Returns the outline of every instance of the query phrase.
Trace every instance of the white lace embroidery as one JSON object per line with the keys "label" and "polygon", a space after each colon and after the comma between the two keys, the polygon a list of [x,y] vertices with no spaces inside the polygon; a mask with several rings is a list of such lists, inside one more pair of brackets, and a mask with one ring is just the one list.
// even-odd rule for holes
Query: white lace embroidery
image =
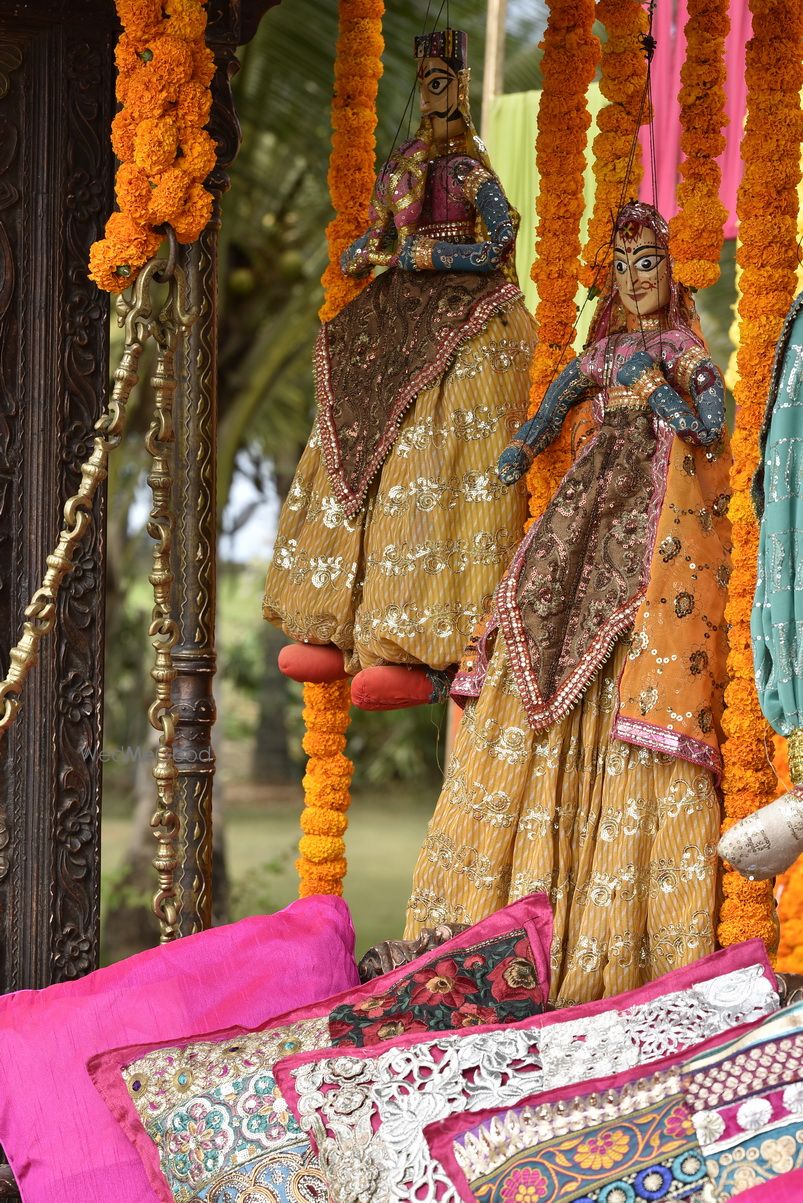
{"label": "white lace embroidery", "polygon": [[302,1124],[316,1142],[333,1203],[460,1203],[443,1167],[432,1158],[422,1131],[427,1124],[457,1112],[512,1106],[536,1092],[613,1073],[692,1046],[713,1035],[778,1009],[778,999],[760,965],[748,967],[619,1012],[606,1012],[586,1019],[489,1033],[445,1034],[368,1058],[345,1055],[304,1064],[294,1071]]}

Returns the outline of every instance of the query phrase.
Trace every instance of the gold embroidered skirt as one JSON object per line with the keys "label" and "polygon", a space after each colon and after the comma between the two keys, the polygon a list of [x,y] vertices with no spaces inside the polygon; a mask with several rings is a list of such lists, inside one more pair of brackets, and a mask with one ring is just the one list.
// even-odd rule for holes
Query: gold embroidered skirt
{"label": "gold embroidered skirt", "polygon": [[436,386],[421,392],[403,419],[396,440],[358,515],[348,520],[333,495],[315,430],[305,450],[281,514],[272,562],[267,573],[263,614],[294,640],[341,647],[349,673],[377,664],[423,664],[439,670],[457,663],[519,541],[527,511],[524,485],[506,488],[496,476],[497,459],[526,414],[534,326],[522,303],[491,319],[482,333],[463,344],[453,363]]}
{"label": "gold embroidered skirt", "polygon": [[531,729],[509,668],[503,640],[499,634],[481,697],[466,707],[445,782],[415,869],[406,936],[439,922],[473,923],[502,906],[532,892],[548,892],[555,915],[551,999],[561,1007],[626,991],[713,951],[720,807],[710,772],[666,755],[609,739],[627,643],[620,641],[609,661],[568,716],[540,734]]}

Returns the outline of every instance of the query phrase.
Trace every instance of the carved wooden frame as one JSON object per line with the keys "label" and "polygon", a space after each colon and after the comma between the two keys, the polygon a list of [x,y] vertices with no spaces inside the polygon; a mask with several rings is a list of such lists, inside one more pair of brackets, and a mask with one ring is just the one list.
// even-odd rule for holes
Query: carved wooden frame
{"label": "carved wooden frame", "polygon": [[[58,532],[63,502],[74,490],[108,386],[108,298],[87,280],[87,255],[111,208],[113,161],[107,133],[113,113],[113,49],[118,27],[113,0],[81,0],[79,18],[72,0],[0,0],[0,677],[6,673],[5,650],[17,638],[23,608],[37,586]],[[0,758],[0,992],[44,986],[85,974],[98,964],[105,545],[105,488],[95,495],[92,533],[62,589],[55,632],[43,644],[39,663],[30,679],[20,715],[8,734]],[[182,933],[208,925],[211,913],[211,817],[213,761],[198,752],[212,746],[215,588],[216,295],[218,200],[214,219],[197,245],[181,252],[204,310],[185,359],[176,415],[183,452],[178,551],[182,637],[179,647],[177,760],[184,756],[179,806],[185,831],[182,883],[186,915]],[[237,46],[252,37],[264,12],[280,0],[210,0],[208,37],[218,62],[211,128],[219,146],[219,164],[210,182],[218,198],[229,184],[225,171],[240,143],[230,86]],[[19,1198],[8,1167],[0,1164],[0,1198]],[[186,403],[198,388],[202,404]]]}

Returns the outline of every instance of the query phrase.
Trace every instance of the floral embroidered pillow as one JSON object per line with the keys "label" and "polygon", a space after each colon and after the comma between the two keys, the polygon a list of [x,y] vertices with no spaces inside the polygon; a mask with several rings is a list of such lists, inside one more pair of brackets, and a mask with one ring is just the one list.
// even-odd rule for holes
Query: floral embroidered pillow
{"label": "floral embroidered pillow", "polygon": [[274,1076],[302,1128],[310,1134],[333,1198],[341,1203],[407,1203],[411,1199],[457,1202],[455,1188],[441,1161],[431,1153],[422,1131],[427,1125],[459,1113],[515,1106],[532,1094],[657,1062],[740,1025],[760,1019],[779,1006],[775,980],[759,940],[714,954],[626,995],[481,1031],[466,1029],[440,1035],[405,1033],[382,1048],[332,1049],[298,1054],[278,1062]]}
{"label": "floral embroidered pillow", "polygon": [[275,1061],[290,1054],[327,1046],[370,1047],[404,1032],[418,1033],[512,1021],[541,1013],[548,995],[551,910],[543,894],[512,904],[425,956],[365,985],[271,1021],[271,1026],[249,1032],[237,1028],[195,1037],[167,1046],[135,1046],[102,1055],[89,1064],[92,1079],[141,1155],[152,1184],[164,1203],[250,1203],[265,1196],[276,1203],[318,1203],[326,1198],[322,1176],[306,1135],[287,1109],[272,1072]]}
{"label": "floral embroidered pillow", "polygon": [[679,1068],[667,1068],[655,1074],[634,1077],[633,1071],[594,1083],[595,1089],[573,1097],[565,1090],[538,1097],[509,1112],[487,1112],[455,1141],[448,1132],[449,1122],[428,1128],[426,1134],[434,1154],[444,1162],[464,1203],[639,1203],[682,1200],[702,1203],[702,1192],[708,1181],[705,1163],[682,1092]]}
{"label": "floral embroidered pillow", "polygon": [[717,1198],[727,1199],[803,1167],[803,1002],[781,1011],[743,1037],[715,1051],[701,1054],[685,1065],[682,1078],[686,1098]]}

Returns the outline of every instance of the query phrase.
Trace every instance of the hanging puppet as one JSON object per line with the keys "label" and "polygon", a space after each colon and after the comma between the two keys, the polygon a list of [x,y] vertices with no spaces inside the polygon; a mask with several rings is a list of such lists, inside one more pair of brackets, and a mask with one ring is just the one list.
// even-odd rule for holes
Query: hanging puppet
{"label": "hanging puppet", "polygon": [[693,329],[694,312],[688,291],[673,281],[666,224],[651,206],[630,202],[617,216],[611,273],[594,319],[586,352],[571,362],[547,391],[537,415],[521,428],[499,462],[500,477],[513,485],[557,435],[571,408],[591,397],[594,428],[540,521],[530,528],[496,592],[490,624],[454,680],[453,695],[468,700],[443,790],[416,865],[407,934],[441,921],[471,923],[533,890],[548,892],[554,908],[553,997],[561,1006],[615,994],[713,951],[717,869],[719,744],[726,655],[725,594],[729,571],[728,478],[730,459],[724,422],[724,382]]}
{"label": "hanging puppet", "polygon": [[470,118],[465,33],[450,29],[416,38],[422,121],[416,137],[394,150],[376,183],[368,231],[345,252],[340,263],[345,273],[362,277],[380,266],[386,269],[335,318],[322,327],[315,350],[317,417],[282,513],[265,591],[263,614],[295,642],[280,655],[280,667],[292,678],[314,682],[353,676],[352,700],[366,708],[389,708],[434,700],[447,692],[449,679],[517,544],[527,510],[523,483],[507,490],[495,473],[496,460],[526,412],[534,325],[510,276],[518,217],[508,203]]}
{"label": "hanging puppet", "polygon": [[736,823],[720,841],[720,854],[741,873],[760,881],[785,872],[803,851],[803,674],[801,633],[803,622],[803,294],[792,304],[779,339],[761,438],[761,459],[753,484],[753,500],[760,527],[757,579],[751,622],[751,632],[757,691],[762,712],[776,733],[787,738],[793,788],[776,801]]}

